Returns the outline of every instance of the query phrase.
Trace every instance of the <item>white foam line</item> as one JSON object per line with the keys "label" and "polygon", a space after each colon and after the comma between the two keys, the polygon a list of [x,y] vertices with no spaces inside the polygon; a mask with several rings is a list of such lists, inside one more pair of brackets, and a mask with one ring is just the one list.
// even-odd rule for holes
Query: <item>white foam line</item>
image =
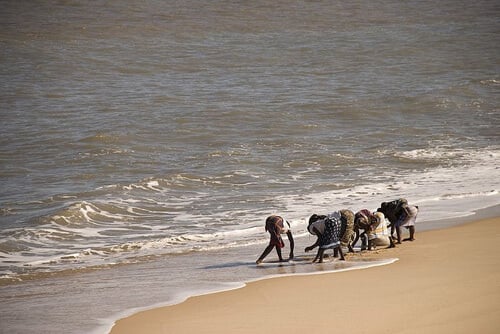
{"label": "white foam line", "polygon": [[391,258],[389,259],[376,261],[366,265],[359,266],[348,268],[321,271],[304,273],[295,273],[270,275],[250,280],[244,283],[239,282],[229,283],[221,283],[229,287],[222,289],[216,289],[199,293],[184,293],[173,300],[168,302],[154,304],[149,306],[130,309],[117,314],[113,317],[105,319],[102,319],[103,325],[91,332],[90,334],[95,334],[110,333],[116,322],[120,320],[141,312],[164,307],[176,305],[184,302],[189,298],[202,296],[240,289],[245,287],[249,283],[270,279],[282,277],[301,276],[331,274],[348,271],[358,270],[387,265],[391,264],[399,260],[398,258]]}
{"label": "white foam line", "polygon": [[384,260],[374,261],[369,264],[353,267],[338,269],[327,270],[315,271],[317,272],[298,273],[280,274],[270,275],[251,280],[248,282],[253,282],[280,277],[299,276],[317,275],[328,274],[362,269],[366,269],[391,264],[399,260],[398,258],[391,258]]}

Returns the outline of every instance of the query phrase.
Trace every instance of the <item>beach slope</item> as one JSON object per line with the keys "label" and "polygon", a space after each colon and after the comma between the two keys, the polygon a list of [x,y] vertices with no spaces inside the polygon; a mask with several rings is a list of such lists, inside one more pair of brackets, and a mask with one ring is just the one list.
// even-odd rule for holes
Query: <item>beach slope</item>
{"label": "beach slope", "polygon": [[385,249],[361,255],[377,258],[400,258],[394,264],[366,269],[318,275],[282,277],[253,282],[241,289],[190,298],[181,304],[144,311],[118,321],[112,329],[111,334],[144,333],[362,333],[437,333],[441,334],[478,333],[500,333],[500,255],[496,250],[496,242],[500,241],[500,218],[494,218],[445,229],[417,233],[415,242],[406,242],[394,249]]}

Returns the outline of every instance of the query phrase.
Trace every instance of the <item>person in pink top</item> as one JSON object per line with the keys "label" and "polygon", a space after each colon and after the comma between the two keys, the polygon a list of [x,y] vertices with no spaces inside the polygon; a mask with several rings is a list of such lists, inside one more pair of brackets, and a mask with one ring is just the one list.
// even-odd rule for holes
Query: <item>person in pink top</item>
{"label": "person in pink top", "polygon": [[281,250],[285,245],[281,236],[281,234],[287,234],[290,246],[289,260],[293,259],[294,255],[294,241],[292,233],[290,229],[290,224],[285,219],[280,216],[274,215],[270,215],[266,220],[265,226],[265,230],[270,233],[270,240],[268,245],[263,252],[256,262],[258,264],[262,263],[265,257],[275,248],[280,262],[286,261],[283,259]]}

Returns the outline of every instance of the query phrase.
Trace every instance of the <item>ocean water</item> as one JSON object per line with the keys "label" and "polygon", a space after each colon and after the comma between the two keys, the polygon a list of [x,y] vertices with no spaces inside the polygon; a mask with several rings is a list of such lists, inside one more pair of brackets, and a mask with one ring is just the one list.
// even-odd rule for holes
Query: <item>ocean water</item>
{"label": "ocean water", "polygon": [[[418,222],[422,228],[439,228],[442,221],[470,216],[477,210],[500,205],[500,61],[499,56],[500,6],[497,1],[277,1],[121,1],[1,1],[0,25],[0,333],[106,333],[115,319],[138,309],[179,302],[188,296],[238,287],[247,281],[278,275],[317,273],[383,264],[366,259],[311,265],[302,248],[314,242],[305,229],[309,215],[343,209],[376,209],[381,202],[403,197],[420,206]],[[266,216],[279,213],[291,222],[296,241],[296,262],[277,264],[272,252],[263,267],[253,265],[269,239],[263,227]]]}

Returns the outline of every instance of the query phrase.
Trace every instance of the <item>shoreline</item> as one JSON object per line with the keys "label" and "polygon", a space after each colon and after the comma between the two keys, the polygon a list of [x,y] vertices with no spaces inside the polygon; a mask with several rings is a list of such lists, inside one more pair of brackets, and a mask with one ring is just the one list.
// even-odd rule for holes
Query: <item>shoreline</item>
{"label": "shoreline", "polygon": [[[472,270],[462,265],[463,274],[472,275],[470,281],[481,280],[482,273],[492,269],[494,291],[493,298],[486,297],[470,307],[479,308],[487,300],[490,327],[483,327],[484,332],[500,328],[500,314],[499,310],[500,285],[495,283],[500,281],[499,257],[494,250],[495,236],[500,234],[500,218],[498,214],[492,219],[491,214],[497,212],[498,206],[478,211],[474,216],[455,226],[417,232],[417,240],[410,244],[405,243],[394,249],[380,249],[369,253],[355,254],[350,257],[369,257],[375,259],[400,258],[396,263],[360,270],[329,272],[320,275],[311,274],[268,277],[249,282],[239,288],[190,297],[178,304],[149,308],[116,321],[109,333],[115,334],[139,332],[158,333],[176,332],[185,333],[196,331],[206,333],[234,332],[239,333],[267,332],[285,329],[290,332],[302,332],[318,326],[317,332],[328,332],[328,322],[320,320],[321,325],[317,324],[318,312],[332,312],[342,314],[338,319],[349,318],[350,323],[360,316],[352,317],[350,313],[360,315],[360,309],[374,308],[381,311],[363,315],[364,322],[374,324],[367,327],[353,328],[332,320],[336,327],[349,331],[386,332],[389,327],[394,328],[395,322],[404,325],[414,314],[399,308],[398,294],[405,301],[406,290],[418,303],[407,301],[409,305],[422,310],[432,309],[433,304],[422,300],[423,296],[434,302],[441,295],[431,287],[435,284],[441,287],[443,278],[452,278],[452,272],[461,277],[459,258],[465,260],[468,265],[476,268]],[[377,301],[361,300],[361,296],[381,293],[381,289],[390,291],[392,280],[397,293],[378,297]],[[437,333],[456,333],[458,329],[451,325],[435,327]],[[456,282],[445,289],[455,292],[444,299],[461,294],[460,285]],[[407,271],[418,272],[422,282],[407,275]],[[381,285],[369,288],[367,282],[375,281],[380,276]],[[370,318],[382,313],[387,324]],[[442,263],[451,268],[449,273],[441,273]],[[459,321],[452,315],[456,312],[451,309],[445,316]],[[427,281],[427,288],[434,293],[429,294],[420,284]],[[286,320],[276,320],[273,316],[284,315]],[[392,309],[393,317],[389,317],[386,309]],[[486,265],[484,260],[493,260],[494,264]],[[409,286],[405,288],[402,282],[409,280]],[[462,239],[466,236],[472,239],[466,243]],[[404,333],[418,332],[407,328]],[[431,278],[423,272],[430,269]],[[434,277],[433,270],[441,274]],[[324,290],[328,285],[333,285],[331,289]],[[472,329],[461,324],[461,328]],[[421,264],[417,259],[425,259]],[[268,298],[276,295],[281,298]],[[354,304],[350,299],[358,300]]]}
{"label": "shoreline", "polygon": [[[469,215],[455,217],[435,220],[418,221],[418,233],[425,231],[443,229],[469,223],[473,221],[500,216],[500,204],[480,209],[474,211]],[[21,284],[28,282],[55,277],[62,277],[74,275],[76,273],[81,274],[95,271],[97,269],[108,267],[108,264],[103,264],[101,265],[90,266],[79,269],[77,273],[74,269],[65,269],[57,271],[39,272],[32,274],[24,274],[19,277],[14,278],[10,277],[0,277],[0,287]],[[266,238],[262,243],[253,245],[252,246],[263,247],[268,241]],[[171,305],[179,303],[179,302],[161,304],[159,305]],[[140,308],[140,310],[154,308],[154,304],[152,307],[148,307]],[[305,236],[295,236],[296,241]],[[247,282],[254,282],[253,278]],[[122,265],[130,265],[128,262]],[[217,290],[216,293],[225,290]],[[242,285],[245,283],[236,283]],[[406,233],[405,229],[402,234]],[[310,236],[308,232],[306,236]],[[123,312],[128,314],[131,312]]]}

